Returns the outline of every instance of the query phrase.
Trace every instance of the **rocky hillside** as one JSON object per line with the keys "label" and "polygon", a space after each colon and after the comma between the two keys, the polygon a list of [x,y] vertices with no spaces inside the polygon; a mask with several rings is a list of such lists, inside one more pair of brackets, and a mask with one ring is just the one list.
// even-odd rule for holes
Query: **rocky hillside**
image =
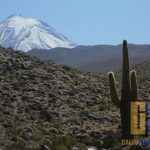
{"label": "rocky hillside", "polygon": [[[79,148],[83,149],[87,149],[86,146],[97,146],[100,150],[104,148],[107,149],[119,149],[119,135],[120,130],[119,123],[120,121],[119,110],[113,106],[110,100],[108,83],[107,80],[107,73],[96,74],[78,71],[65,66],[61,66],[48,61],[44,61],[28,56],[21,52],[0,48],[0,124],[0,148],[3,150],[60,150],[70,150],[73,148],[75,150]],[[140,97],[146,99],[150,99],[150,72],[149,74],[150,63],[148,62],[136,66],[140,91]],[[117,76],[120,80],[120,71],[118,71]]]}

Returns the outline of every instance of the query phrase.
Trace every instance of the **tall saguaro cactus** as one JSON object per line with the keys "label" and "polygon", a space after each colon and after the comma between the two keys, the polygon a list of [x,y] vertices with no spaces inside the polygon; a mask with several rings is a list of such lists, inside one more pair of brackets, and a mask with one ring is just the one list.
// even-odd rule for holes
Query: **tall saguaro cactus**
{"label": "tall saguaro cactus", "polygon": [[137,99],[137,88],[136,73],[133,69],[130,74],[130,67],[129,58],[127,42],[125,39],[123,42],[123,59],[122,78],[122,82],[121,99],[119,96],[116,88],[115,81],[114,73],[112,72],[109,73],[109,78],[110,90],[112,102],[115,103],[113,104],[119,108],[120,108],[121,118],[122,138],[127,139],[131,138],[130,133],[130,102],[132,101],[136,101]]}

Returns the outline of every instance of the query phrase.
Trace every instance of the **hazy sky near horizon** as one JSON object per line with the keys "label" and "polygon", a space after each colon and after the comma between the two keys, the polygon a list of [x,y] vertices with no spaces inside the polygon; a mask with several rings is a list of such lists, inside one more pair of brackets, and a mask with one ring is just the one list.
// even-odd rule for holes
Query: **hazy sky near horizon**
{"label": "hazy sky near horizon", "polygon": [[0,9],[0,21],[4,20],[7,17],[13,14],[19,13],[26,17],[34,18],[39,19],[46,22],[55,29],[66,36],[75,43],[84,45],[107,44],[119,44],[123,39],[127,39],[129,43],[142,44],[150,44],[150,0],[1,0]]}

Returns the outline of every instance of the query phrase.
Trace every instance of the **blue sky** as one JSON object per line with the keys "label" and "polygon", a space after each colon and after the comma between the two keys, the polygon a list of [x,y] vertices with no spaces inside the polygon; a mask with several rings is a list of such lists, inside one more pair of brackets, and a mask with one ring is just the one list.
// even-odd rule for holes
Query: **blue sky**
{"label": "blue sky", "polygon": [[19,13],[27,17],[36,18],[42,20],[46,22],[51,26],[74,42],[85,45],[106,44],[119,44],[123,39],[127,39],[129,43],[142,44],[150,44],[150,0],[1,0],[0,9],[0,21],[4,20],[8,16],[17,13]]}

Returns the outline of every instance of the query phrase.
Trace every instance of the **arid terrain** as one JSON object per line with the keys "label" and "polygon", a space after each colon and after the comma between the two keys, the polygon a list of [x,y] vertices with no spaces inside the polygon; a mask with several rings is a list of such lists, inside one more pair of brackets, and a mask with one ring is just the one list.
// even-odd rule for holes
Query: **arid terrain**
{"label": "arid terrain", "polygon": [[[120,116],[119,111],[112,103],[110,97],[108,81],[107,76],[107,72],[97,74],[79,71],[66,66],[57,65],[50,61],[42,61],[37,58],[29,56],[23,53],[9,49],[1,48],[0,49],[0,125],[0,148],[3,150],[61,150],[69,150],[74,147],[77,148],[86,149],[86,146],[97,146],[99,150],[106,149],[114,150],[121,149],[120,144]],[[150,62],[145,62],[134,67],[137,72],[139,87],[139,99],[150,100]],[[119,70],[115,73],[117,76],[117,86],[120,90],[121,76],[121,71]]]}

